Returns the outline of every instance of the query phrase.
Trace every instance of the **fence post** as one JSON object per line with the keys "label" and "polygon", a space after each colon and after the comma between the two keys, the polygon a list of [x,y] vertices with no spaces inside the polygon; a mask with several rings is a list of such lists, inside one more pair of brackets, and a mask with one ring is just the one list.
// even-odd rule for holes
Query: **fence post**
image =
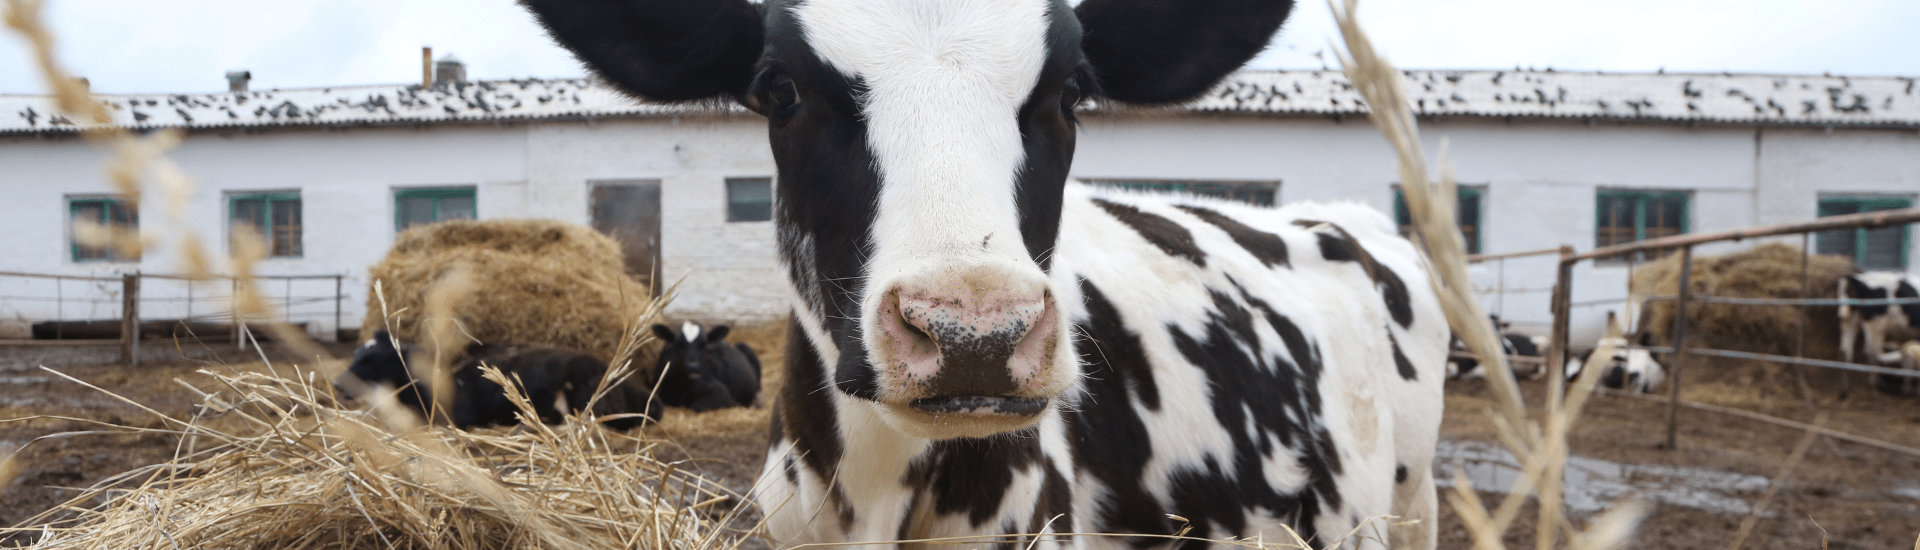
{"label": "fence post", "polygon": [[237,349],[244,350],[246,346],[244,337],[245,329],[245,322],[238,310],[238,302],[239,298],[238,289],[238,277],[230,278],[230,285],[229,303],[231,323],[231,335]]}
{"label": "fence post", "polygon": [[1666,445],[1667,450],[1677,450],[1677,423],[1683,367],[1687,360],[1688,303],[1691,293],[1692,244],[1681,247],[1681,268],[1676,302],[1673,335],[1674,356],[1672,362],[1672,372],[1668,375],[1671,380]]}
{"label": "fence post", "polygon": [[121,335],[122,341],[122,364],[129,366],[138,366],[139,362],[140,321],[139,308],[140,276],[138,272],[123,274],[123,302]]}
{"label": "fence post", "polygon": [[334,326],[334,341],[341,341],[340,335],[342,331],[341,323],[342,317],[343,276],[337,274],[334,278],[336,283],[335,305]]}

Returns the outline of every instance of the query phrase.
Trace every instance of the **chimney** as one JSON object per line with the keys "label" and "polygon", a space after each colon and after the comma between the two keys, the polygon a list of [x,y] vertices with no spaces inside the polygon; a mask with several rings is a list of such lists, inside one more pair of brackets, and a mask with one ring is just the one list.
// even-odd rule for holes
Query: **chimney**
{"label": "chimney", "polygon": [[451,53],[437,60],[434,65],[434,85],[458,84],[466,81],[465,69],[464,64]]}
{"label": "chimney", "polygon": [[434,83],[432,57],[432,48],[429,46],[423,46],[421,52],[421,63],[422,73],[421,88],[431,87]]}
{"label": "chimney", "polygon": [[249,91],[249,85],[251,78],[250,71],[244,70],[228,71],[225,74],[229,87],[229,92],[245,92]]}

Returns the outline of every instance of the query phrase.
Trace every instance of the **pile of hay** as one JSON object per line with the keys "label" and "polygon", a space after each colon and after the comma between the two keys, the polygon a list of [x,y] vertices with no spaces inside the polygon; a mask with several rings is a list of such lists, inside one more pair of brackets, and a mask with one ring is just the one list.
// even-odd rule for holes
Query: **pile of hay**
{"label": "pile of hay", "polygon": [[[1806,325],[1802,325],[1800,307],[1694,303],[1689,306],[1689,346],[1794,356],[1797,343],[1804,332],[1807,357],[1838,359],[1838,323],[1834,306],[1806,306]],[[1802,249],[1784,244],[1771,243],[1723,256],[1695,256],[1690,280],[1695,295],[1756,298],[1801,298]],[[1681,255],[1673,254],[1634,270],[1629,291],[1636,297],[1677,295]],[[1807,262],[1807,298],[1834,298],[1837,279],[1855,270],[1850,258],[1815,254]],[[1649,301],[1642,313],[1641,326],[1651,331],[1656,342],[1671,342],[1675,305],[1672,300]]]}
{"label": "pile of hay", "polygon": [[[471,336],[483,341],[570,348],[610,361],[618,355],[622,339],[653,304],[651,289],[626,275],[622,251],[614,240],[587,227],[550,220],[460,220],[417,226],[401,233],[384,259],[369,271],[380,292],[368,291],[368,313],[360,331],[363,341],[384,327],[404,342],[428,342],[429,295],[453,273],[462,271],[470,287],[448,305],[452,317]],[[636,358],[635,364],[648,365],[646,358]]]}
{"label": "pile of hay", "polygon": [[[562,425],[474,432],[412,426],[411,417],[388,400],[376,407],[379,416],[339,408],[326,393],[323,379],[296,371],[290,378],[252,372],[226,376],[201,370],[231,390],[204,396],[205,417],[186,422],[168,418],[169,432],[183,437],[182,450],[172,461],[122,474],[80,494],[66,505],[1,532],[40,536],[29,548],[507,549],[642,548],[664,550],[735,550],[747,536],[724,527],[745,511],[744,499],[711,482],[654,459],[652,451],[661,441],[631,438],[599,428],[588,414]],[[523,396],[517,402],[524,416],[535,414]],[[227,431],[213,427],[224,424],[241,426]]]}

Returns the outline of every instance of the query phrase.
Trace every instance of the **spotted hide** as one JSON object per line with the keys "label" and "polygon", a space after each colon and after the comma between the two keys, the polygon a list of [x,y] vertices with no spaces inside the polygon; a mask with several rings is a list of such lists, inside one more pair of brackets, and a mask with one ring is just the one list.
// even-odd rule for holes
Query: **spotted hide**
{"label": "spotted hide", "polygon": [[[1207,199],[1098,190],[1069,181],[1080,107],[1086,103],[1164,105],[1196,98],[1264,48],[1292,8],[1290,0],[906,0],[523,0],[553,36],[609,82],[655,102],[730,99],[765,117],[775,166],[774,217],[781,259],[795,291],[792,335],[763,474],[754,494],[779,545],[895,541],[1023,534],[984,543],[1000,549],[1202,547],[1210,543],[1153,538],[1186,530],[1191,537],[1281,539],[1290,527],[1324,548],[1432,548],[1436,499],[1429,469],[1441,415],[1447,329],[1418,254],[1383,214],[1359,206],[1300,204],[1273,209]],[[1115,534],[1063,539],[1064,532]]]}

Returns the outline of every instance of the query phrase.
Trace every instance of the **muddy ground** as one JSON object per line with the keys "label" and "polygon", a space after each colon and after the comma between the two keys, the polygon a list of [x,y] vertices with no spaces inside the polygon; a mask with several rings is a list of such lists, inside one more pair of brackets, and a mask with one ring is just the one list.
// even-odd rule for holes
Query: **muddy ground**
{"label": "muddy ground", "polygon": [[[1756,526],[1745,548],[1910,548],[1920,533],[1920,457],[1824,438],[1811,447]],[[1782,470],[1804,431],[1711,412],[1682,409],[1678,451],[1663,449],[1666,407],[1649,401],[1603,396],[1594,398],[1572,437],[1573,453],[1592,462],[1687,467],[1741,477],[1749,482],[1725,497],[1748,510],[1759,500],[1766,484]],[[1830,428],[1910,447],[1920,447],[1920,401],[1855,391],[1843,401],[1824,391],[1807,400],[1777,372],[1702,367],[1689,377],[1685,398],[1805,421],[1828,409]],[[119,472],[167,460],[178,442],[167,436],[120,433],[41,439],[14,456],[18,476],[0,490],[0,525],[15,525],[75,494],[73,488],[88,486]],[[160,427],[163,421],[140,407],[37,370],[0,371],[0,457],[13,453],[28,441],[58,433],[101,429],[101,423],[142,428]],[[761,407],[697,415],[674,412],[652,432],[677,443],[666,458],[689,458],[690,466],[743,490],[757,472],[766,443],[766,399]],[[61,371],[174,418],[190,418],[196,400],[175,379],[198,386],[209,383],[196,369],[259,369],[263,364],[180,361],[131,369],[108,365],[65,368]],[[1638,532],[1632,548],[1725,548],[1746,514],[1661,502]],[[1442,434],[1451,447],[1497,448],[1494,424],[1482,413],[1494,404],[1484,381],[1452,382]],[[771,375],[782,362],[782,325],[735,329],[760,350]],[[1443,500],[1440,548],[1465,548],[1471,545],[1464,528]],[[1510,547],[1532,547],[1531,506],[1521,522],[1506,538]],[[1542,384],[1525,383],[1527,401],[1538,404],[1545,394]],[[1483,491],[1481,498],[1494,503],[1504,495]],[[1574,523],[1584,524],[1585,514],[1575,514]],[[768,387],[778,385],[778,376],[769,376]],[[1660,487],[1685,493],[1688,487]]]}

